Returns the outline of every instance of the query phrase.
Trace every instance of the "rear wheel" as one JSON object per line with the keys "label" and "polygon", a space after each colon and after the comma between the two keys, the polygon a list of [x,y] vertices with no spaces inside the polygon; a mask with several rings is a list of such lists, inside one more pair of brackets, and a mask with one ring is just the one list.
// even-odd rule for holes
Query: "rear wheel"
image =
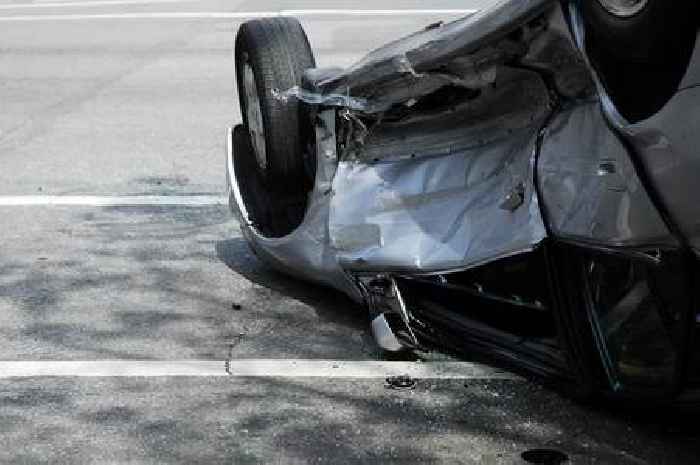
{"label": "rear wheel", "polygon": [[300,103],[295,99],[280,99],[274,94],[301,85],[303,73],[306,69],[315,67],[315,60],[305,32],[299,22],[292,18],[268,18],[249,21],[241,25],[236,37],[235,54],[239,99],[244,125],[249,134],[258,169],[263,177],[268,188],[280,192],[297,193],[304,188],[304,167],[303,142],[310,129],[303,115]]}
{"label": "rear wheel", "polygon": [[587,51],[608,92],[621,114],[630,121],[642,120],[656,113],[675,93],[688,65],[694,46],[697,29],[697,0],[583,0],[582,7],[586,28],[586,41]]}

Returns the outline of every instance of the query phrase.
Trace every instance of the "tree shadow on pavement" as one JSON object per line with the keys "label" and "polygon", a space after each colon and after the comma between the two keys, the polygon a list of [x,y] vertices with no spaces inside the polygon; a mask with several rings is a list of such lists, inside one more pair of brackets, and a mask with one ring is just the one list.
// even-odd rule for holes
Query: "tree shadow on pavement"
{"label": "tree shadow on pavement", "polygon": [[[194,208],[162,207],[120,207],[93,209],[47,210],[40,215],[8,221],[9,232],[0,269],[0,358],[13,359],[115,359],[224,359],[235,354],[241,357],[375,358],[375,347],[368,335],[366,317],[360,306],[334,291],[303,283],[270,271],[248,253],[225,206]],[[28,231],[24,224],[28,220],[34,225]]]}
{"label": "tree shadow on pavement", "polygon": [[50,456],[52,463],[93,463],[97,461],[149,463],[323,464],[426,463],[523,465],[519,453],[532,448],[552,448],[568,454],[572,464],[637,465],[642,464],[683,465],[697,462],[699,445],[662,432],[646,430],[623,418],[586,409],[534,384],[517,381],[449,381],[421,380],[413,391],[386,390],[383,380],[202,378],[118,379],[96,380],[77,379],[0,381],[0,413],[13,423],[5,425],[0,441],[0,458],[8,463],[33,463]]}
{"label": "tree shadow on pavement", "polygon": [[368,322],[365,310],[360,304],[354,302],[338,291],[313,283],[303,281],[282,273],[265,264],[255,256],[246,242],[243,238],[234,238],[216,242],[216,253],[220,260],[229,268],[251,282],[305,303],[313,307],[319,316],[324,319],[346,325],[356,329],[367,327]]}

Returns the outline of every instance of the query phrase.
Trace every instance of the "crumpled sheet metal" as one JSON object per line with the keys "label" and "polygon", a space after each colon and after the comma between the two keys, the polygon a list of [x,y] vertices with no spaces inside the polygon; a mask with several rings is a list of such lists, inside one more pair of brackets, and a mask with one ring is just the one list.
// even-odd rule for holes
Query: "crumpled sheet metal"
{"label": "crumpled sheet metal", "polygon": [[409,68],[399,67],[404,74],[391,81],[375,87],[371,96],[363,97],[350,94],[350,89],[345,89],[345,93],[324,92],[317,89],[313,90],[298,85],[286,90],[272,89],[272,96],[283,103],[291,99],[296,99],[311,105],[326,107],[339,107],[352,111],[368,114],[379,113],[390,109],[396,104],[407,103],[432,93],[445,86],[452,85],[472,89],[480,89],[495,83],[497,79],[497,70],[499,65],[509,60],[511,56],[495,50],[481,60],[477,60],[469,57],[458,58],[447,64],[442,72],[418,73]]}
{"label": "crumpled sheet metal", "polygon": [[[490,260],[530,250],[546,236],[533,185],[532,160],[537,132],[523,131],[520,135],[477,149],[459,151],[450,155],[372,164],[353,162],[341,162],[333,183],[334,194],[330,206],[329,228],[331,243],[343,267],[357,271],[385,271],[392,270],[416,273],[440,271],[468,267]],[[512,210],[502,206],[505,198],[523,188],[521,205]]]}
{"label": "crumpled sheet metal", "polygon": [[345,143],[340,160],[358,160],[370,163],[376,160],[390,161],[403,158],[412,159],[433,155],[449,155],[457,150],[476,149],[508,137],[522,130],[534,131],[542,125],[551,111],[551,99],[546,85],[537,73],[528,70],[502,67],[494,86],[484,89],[477,98],[454,104],[438,113],[419,114],[415,117],[400,118],[396,121],[383,121],[368,128],[357,128],[354,133],[360,132],[360,144]]}
{"label": "crumpled sheet metal", "polygon": [[630,247],[652,245],[674,247],[678,245],[651,201],[637,174],[626,149],[616,134],[612,132],[601,115],[600,104],[597,100],[560,112],[549,125],[541,149],[538,166],[538,177],[543,204],[550,227],[556,236],[576,240],[594,241],[600,245]]}
{"label": "crumpled sheet metal", "polygon": [[393,42],[370,53],[360,61],[342,72],[323,81],[319,86],[324,92],[346,94],[348,89],[352,89],[354,95],[362,95],[362,89],[371,88],[397,74],[432,71],[435,67],[459,57],[464,57],[478,50],[540,15],[557,4],[557,0],[502,0],[497,3],[472,15],[439,27],[429,28]]}
{"label": "crumpled sheet metal", "polygon": [[272,90],[273,97],[282,102],[286,102],[290,99],[297,99],[311,105],[330,107],[340,107],[351,111],[369,114],[378,113],[388,110],[397,104],[407,102],[429,94],[443,87],[451,84],[467,88],[480,88],[492,84],[496,79],[496,67],[489,67],[467,76],[458,76],[441,73],[432,73],[419,76],[413,75],[408,75],[400,80],[394,81],[385,89],[376,89],[376,95],[371,98],[358,97],[347,94],[316,92],[304,89],[300,86],[295,86],[284,91]]}
{"label": "crumpled sheet metal", "polygon": [[[496,82],[498,66],[521,59],[527,52],[529,43],[544,31],[543,24],[525,27],[527,21],[553,10],[554,0],[504,0],[475,14],[442,26],[429,28],[389,44],[370,53],[356,64],[346,69],[330,69],[318,76],[317,70],[309,74],[307,85],[284,89],[273,89],[273,95],[283,102],[293,97],[312,105],[333,106],[369,114],[383,112],[400,103],[409,105],[413,100],[429,94],[447,85],[452,85],[472,89],[481,89]],[[507,36],[517,28],[523,33],[516,38]]]}
{"label": "crumpled sheet metal", "polygon": [[438,114],[385,125],[376,129],[355,152],[341,159],[333,183],[333,195],[330,205],[329,228],[331,244],[344,268],[354,271],[395,271],[409,273],[427,273],[470,268],[489,261],[533,249],[547,236],[534,187],[533,165],[539,131],[551,113],[548,89],[538,74],[531,71],[510,68],[502,70],[496,85],[477,99]]}

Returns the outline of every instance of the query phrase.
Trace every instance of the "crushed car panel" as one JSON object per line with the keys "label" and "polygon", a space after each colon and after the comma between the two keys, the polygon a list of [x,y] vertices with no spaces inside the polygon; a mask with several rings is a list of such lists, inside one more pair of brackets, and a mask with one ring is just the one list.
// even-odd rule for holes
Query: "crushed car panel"
{"label": "crushed car panel", "polygon": [[639,177],[621,140],[600,117],[599,105],[597,100],[565,110],[558,114],[548,127],[539,157],[538,178],[547,218],[553,233],[560,237],[608,246],[635,247],[679,247],[678,241],[671,233],[653,204]]}
{"label": "crushed car panel", "polygon": [[[396,79],[400,80],[408,74],[416,78],[438,71],[444,64],[457,59],[466,60],[469,65],[478,64],[479,60],[468,61],[471,54],[494,56],[488,47],[515,30],[526,27],[529,20],[534,19],[548,10],[555,2],[551,0],[521,0],[516,2],[510,1],[502,1],[489,8],[467,17],[450,23],[429,28],[389,44],[370,53],[363,59],[343,72],[325,79],[318,84],[318,89],[324,93],[348,94],[369,98],[373,96],[381,99],[385,98],[382,91],[385,87],[376,87]],[[498,56],[509,55],[502,47],[494,54]],[[466,69],[474,69],[471,65]],[[514,53],[519,53],[516,47]]]}

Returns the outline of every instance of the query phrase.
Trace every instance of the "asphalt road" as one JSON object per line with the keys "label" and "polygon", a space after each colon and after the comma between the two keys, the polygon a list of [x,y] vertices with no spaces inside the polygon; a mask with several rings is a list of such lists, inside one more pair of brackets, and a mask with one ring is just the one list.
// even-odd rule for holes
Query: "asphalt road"
{"label": "asphalt road", "polygon": [[[321,65],[347,65],[377,45],[454,14],[402,13],[357,16],[308,12],[315,9],[478,9],[491,1],[0,0],[0,368],[3,362],[265,360],[381,361],[362,310],[338,294],[269,271],[250,254],[225,206],[217,203],[224,192],[224,130],[240,118],[233,83],[232,40],[243,17],[257,12],[306,10],[301,16]],[[248,378],[231,376],[6,377],[0,369],[0,460],[3,463],[522,463],[521,452],[542,446],[562,450],[575,464],[696,464],[700,455],[698,428],[671,419],[659,422],[573,402],[526,379],[421,379],[413,391],[388,390],[383,379],[350,379],[341,373],[309,378],[294,373]],[[200,206],[88,205],[107,196],[154,195],[214,199]],[[86,205],[47,206],[46,198],[29,196],[84,196]],[[420,354],[423,363],[451,360],[440,354]]]}

